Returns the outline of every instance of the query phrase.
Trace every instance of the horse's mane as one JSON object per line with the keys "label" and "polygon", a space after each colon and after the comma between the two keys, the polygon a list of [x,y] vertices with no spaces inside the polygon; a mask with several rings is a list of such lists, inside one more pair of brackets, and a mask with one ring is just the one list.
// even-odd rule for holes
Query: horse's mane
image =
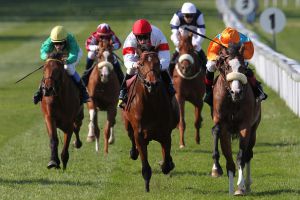
{"label": "horse's mane", "polygon": [[48,59],[53,59],[62,60],[63,57],[63,53],[61,52],[52,52],[48,54]]}

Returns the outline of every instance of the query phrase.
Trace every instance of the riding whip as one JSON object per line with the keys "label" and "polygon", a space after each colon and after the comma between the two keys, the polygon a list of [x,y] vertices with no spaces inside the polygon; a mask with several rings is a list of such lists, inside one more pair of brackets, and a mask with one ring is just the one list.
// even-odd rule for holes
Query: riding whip
{"label": "riding whip", "polygon": [[186,27],[184,29],[193,33],[200,36],[213,42],[225,48],[228,48],[226,47],[220,43],[213,40],[204,35],[197,32]]}
{"label": "riding whip", "polygon": [[118,60],[124,65],[124,62],[123,61],[117,54],[113,53],[113,55],[115,55]]}
{"label": "riding whip", "polygon": [[23,77],[14,83],[16,84],[24,79],[30,75],[44,67],[44,65],[41,65],[41,66],[28,74]]}

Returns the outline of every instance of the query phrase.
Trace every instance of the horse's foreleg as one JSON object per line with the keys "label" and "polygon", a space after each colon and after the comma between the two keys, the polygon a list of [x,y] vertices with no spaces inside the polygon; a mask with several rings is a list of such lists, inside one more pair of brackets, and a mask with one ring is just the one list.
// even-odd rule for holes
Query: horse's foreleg
{"label": "horse's foreleg", "polygon": [[56,127],[55,123],[50,116],[46,116],[45,119],[45,121],[49,138],[50,140],[50,146],[49,144],[51,151],[51,155],[50,160],[47,166],[48,169],[55,168],[60,168],[60,161],[58,157],[58,140]]}
{"label": "horse's foreleg", "polygon": [[214,177],[218,177],[222,175],[223,173],[222,167],[221,166],[219,162],[220,154],[218,148],[218,144],[220,133],[220,128],[219,124],[216,124],[212,129],[213,143],[214,145],[212,159],[213,157],[214,163],[212,169],[211,176]]}
{"label": "horse's foreleg", "polygon": [[133,129],[131,125],[128,121],[125,121],[125,128],[127,129],[128,135],[130,139],[132,145],[130,151],[130,157],[132,160],[136,160],[137,159],[139,154],[137,149],[136,146],[135,140],[134,137]]}
{"label": "horse's foreleg", "polygon": [[168,137],[160,142],[162,147],[163,164],[161,166],[162,171],[164,174],[168,174],[170,171],[174,169],[175,165],[173,162],[171,155],[171,133],[169,133],[169,137]]}
{"label": "horse's foreleg", "polygon": [[108,128],[108,134],[109,138],[108,140],[108,144],[113,144],[115,139],[114,136],[114,132],[113,128],[116,122],[115,120],[117,113],[117,111],[115,107],[111,108],[107,113],[107,118],[109,123]]}
{"label": "horse's foreleg", "polygon": [[140,157],[142,164],[142,175],[144,179],[145,183],[145,188],[146,192],[149,192],[150,190],[150,180],[152,175],[152,171],[150,166],[148,162],[147,147],[147,143],[143,137],[142,134],[135,134],[135,140],[137,148],[139,152]]}
{"label": "horse's foreleg", "polygon": [[196,130],[195,135],[195,140],[197,144],[200,144],[200,132],[199,130],[201,126],[202,120],[201,113],[203,105],[203,102],[201,102],[201,105],[197,106],[195,106],[195,117],[194,126]]}
{"label": "horse's foreleg", "polygon": [[89,130],[87,138],[88,143],[89,142],[96,141],[95,144],[95,149],[97,153],[99,150],[99,144],[100,130],[98,126],[98,119],[97,112],[96,108],[92,109],[89,109],[90,122],[89,123]]}
{"label": "horse's foreleg", "polygon": [[63,165],[63,170],[65,170],[67,165],[67,163],[69,159],[69,152],[68,150],[72,135],[73,131],[71,130],[70,130],[64,133],[64,141],[63,148],[61,154],[61,158]]}
{"label": "horse's foreleg", "polygon": [[179,124],[180,140],[180,149],[184,148],[185,146],[184,138],[184,134],[186,126],[184,116],[185,108],[184,110],[185,102],[183,99],[179,99],[178,101],[179,105],[179,109],[180,117]]}
{"label": "horse's foreleg", "polygon": [[83,117],[84,117],[83,114],[83,107],[82,109],[76,119],[76,120],[73,125],[74,126],[74,130],[73,128],[75,134],[75,138],[76,136],[74,143],[74,147],[79,149],[82,145],[82,143],[80,139],[79,134],[82,123]]}
{"label": "horse's foreleg", "polygon": [[234,192],[234,185],[233,178],[235,174],[235,166],[232,155],[231,139],[231,135],[225,130],[227,130],[226,127],[221,127],[220,138],[221,146],[224,157],[225,155],[226,161],[226,166],[227,172],[229,179],[229,193],[231,196]]}
{"label": "horse's foreleg", "polygon": [[239,170],[239,176],[237,184],[238,188],[235,193],[235,195],[245,195],[246,193],[246,182],[244,178],[243,170],[245,166],[246,163],[248,163],[247,168],[247,190],[251,191],[250,190],[250,186],[251,182],[250,177],[250,161],[253,156],[253,150],[252,152],[253,144],[253,138],[255,141],[255,136],[251,137],[249,129],[243,129],[240,133],[240,148],[239,152],[237,156],[237,163]]}

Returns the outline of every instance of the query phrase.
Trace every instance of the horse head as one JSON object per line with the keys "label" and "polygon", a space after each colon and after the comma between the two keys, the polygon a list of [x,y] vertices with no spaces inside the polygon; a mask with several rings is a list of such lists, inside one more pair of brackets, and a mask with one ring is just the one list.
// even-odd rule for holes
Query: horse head
{"label": "horse head", "polygon": [[112,63],[114,63],[115,59],[116,59],[112,52],[112,44],[110,40],[102,39],[104,40],[99,41],[99,51],[97,56],[98,58],[98,69],[100,73],[100,78],[101,82],[105,83],[108,82],[109,78],[109,76],[113,70],[113,66]]}
{"label": "horse head", "polygon": [[180,75],[186,78],[192,77],[196,72],[195,67],[196,63],[195,59],[195,55],[194,48],[192,44],[192,38],[193,34],[183,29],[179,29],[179,43],[178,47],[180,56],[179,57],[178,62],[176,66],[176,68]]}
{"label": "horse head", "polygon": [[243,57],[244,45],[234,44],[229,44],[229,46],[227,49],[223,48],[220,53],[220,55],[217,61],[217,68],[220,72],[220,75],[222,75],[225,81],[225,86],[229,92],[231,96],[233,102],[237,102],[242,99],[243,99],[245,93],[245,89],[247,84],[247,78],[245,74],[246,72],[247,67],[245,65],[244,59]]}
{"label": "horse head", "polygon": [[64,66],[63,63],[63,54],[61,53],[53,53],[49,54],[43,69],[43,74],[42,85],[41,85],[43,96],[54,96],[58,95],[58,91],[59,87],[63,81]]}
{"label": "horse head", "polygon": [[151,51],[143,51],[140,56],[140,60],[139,61],[140,65],[138,68],[138,77],[142,82],[145,87],[149,93],[152,93],[159,84],[161,79],[160,78],[160,60],[159,60],[157,52]]}

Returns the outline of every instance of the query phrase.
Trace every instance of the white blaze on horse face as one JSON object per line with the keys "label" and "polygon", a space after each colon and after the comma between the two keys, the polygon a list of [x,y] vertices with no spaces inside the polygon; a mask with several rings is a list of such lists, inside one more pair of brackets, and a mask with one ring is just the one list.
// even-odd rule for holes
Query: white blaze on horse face
{"label": "white blaze on horse face", "polygon": [[[236,59],[233,59],[229,61],[229,65],[231,66],[233,72],[238,72],[238,70],[241,65],[238,59],[234,58]],[[240,82],[238,80],[234,80],[231,85],[231,88],[233,92],[238,93],[240,92]]]}
{"label": "white blaze on horse face", "polygon": [[104,66],[101,71],[101,73],[105,76],[107,76],[109,74],[109,70],[107,66]]}
{"label": "white blaze on horse face", "polygon": [[105,61],[108,61],[108,58],[110,54],[110,52],[106,50],[106,51],[103,52],[103,55],[105,59]]}

